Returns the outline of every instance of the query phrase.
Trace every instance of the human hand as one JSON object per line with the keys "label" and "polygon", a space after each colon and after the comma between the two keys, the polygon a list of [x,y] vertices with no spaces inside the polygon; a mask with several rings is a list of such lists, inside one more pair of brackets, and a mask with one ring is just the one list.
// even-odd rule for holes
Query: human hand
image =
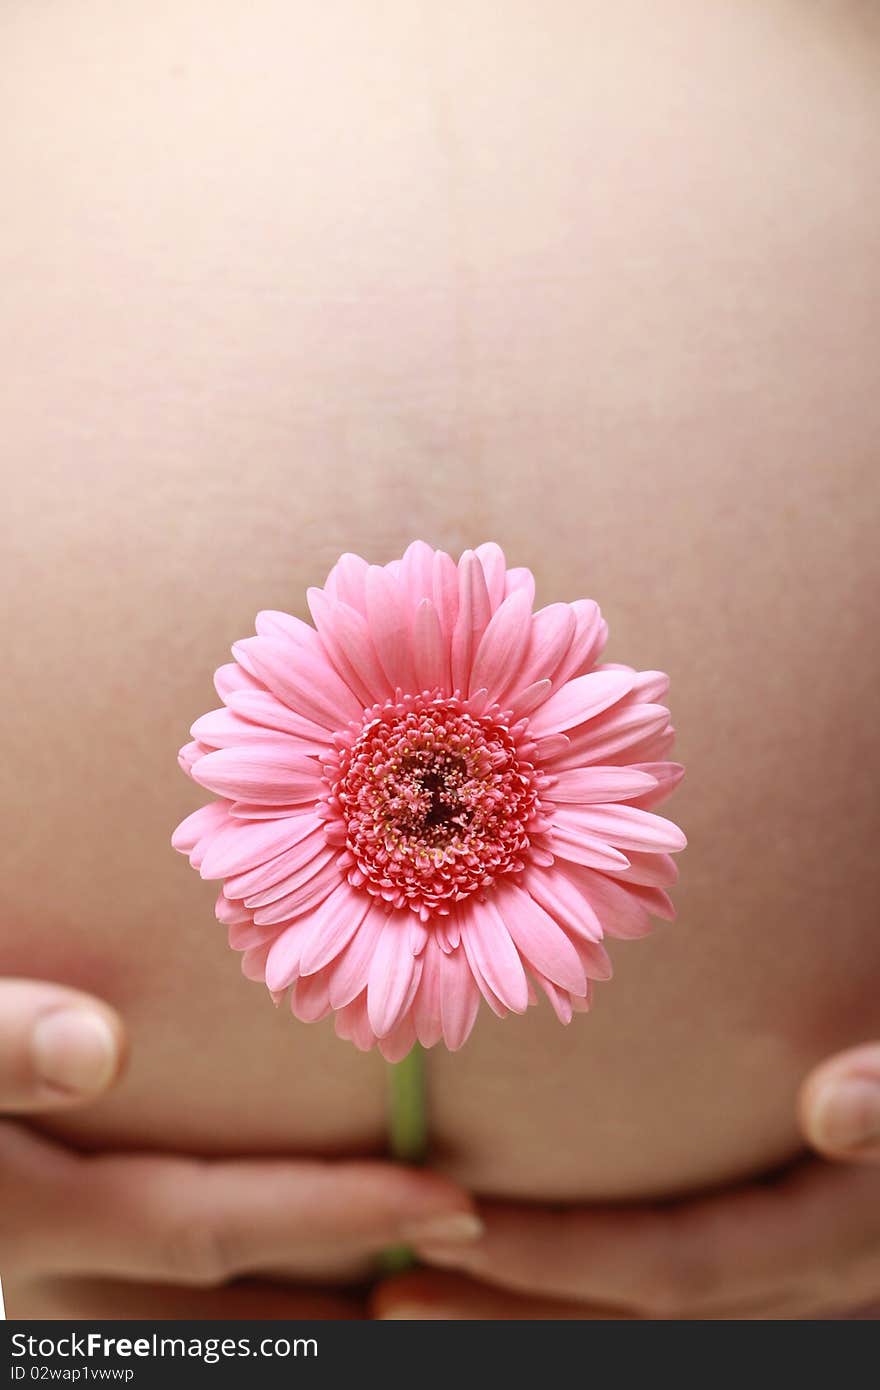
{"label": "human hand", "polygon": [[[374,1255],[390,1244],[416,1239],[432,1228],[465,1238],[474,1227],[469,1199],[448,1179],[379,1161],[331,1162],[308,1160],[207,1160],[164,1154],[80,1154],[38,1135],[25,1125],[0,1119],[0,1260],[10,1313],[17,1317],[359,1317],[356,1303],[324,1291],[284,1288],[275,1281],[350,1281],[369,1272]],[[0,985],[0,1111],[30,1114],[95,1099],[118,1076],[124,1052],[123,1023],[109,1007],[77,991],[31,980],[1,980]],[[231,1281],[250,1277],[252,1283],[230,1287]]]}
{"label": "human hand", "polygon": [[118,1014],[107,1005],[74,989],[31,979],[0,979],[0,1114],[60,1110],[91,1101],[110,1086],[120,1074],[125,1060],[125,1032]]}
{"label": "human hand", "polygon": [[798,1109],[802,1131],[808,1143],[828,1158],[845,1161],[880,1164],[880,1042],[870,1042],[838,1054],[820,1064],[808,1077],[801,1090]]}
{"label": "human hand", "polygon": [[750,1183],[718,1194],[671,1204],[554,1210],[505,1204],[483,1204],[484,1237],[461,1249],[426,1242],[417,1252],[431,1265],[458,1272],[454,1276],[429,1269],[388,1282],[374,1297],[374,1315],[383,1318],[508,1319],[585,1318],[707,1319],[807,1318],[858,1309],[880,1298],[880,1171],[865,1167],[845,1167],[812,1160],[771,1181]]}
{"label": "human hand", "polygon": [[690,1201],[645,1207],[589,1208],[561,1211],[492,1204],[480,1210],[486,1227],[483,1239],[459,1251],[428,1243],[419,1252],[430,1265],[459,1271],[454,1275],[425,1271],[390,1282],[377,1292],[375,1304],[378,1317],[487,1318],[806,1318],[835,1310],[850,1311],[880,1300],[880,1174],[866,1165],[880,1166],[880,1044],[868,1043],[824,1061],[805,1079],[797,1107],[804,1138],[826,1158],[865,1166],[847,1167],[809,1160],[772,1181],[754,1183]]}

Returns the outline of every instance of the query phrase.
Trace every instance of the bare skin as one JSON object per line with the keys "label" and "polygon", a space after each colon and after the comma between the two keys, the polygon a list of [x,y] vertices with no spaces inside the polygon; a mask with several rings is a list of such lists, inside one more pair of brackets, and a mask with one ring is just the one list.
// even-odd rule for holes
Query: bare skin
{"label": "bare skin", "polygon": [[329,6],[264,5],[271,22],[255,29],[249,7],[183,0],[146,26],[136,4],[81,0],[44,21],[15,3],[0,18],[10,119],[0,122],[9,212],[0,234],[14,344],[0,379],[7,444],[2,547],[6,624],[0,856],[1,972],[62,981],[105,999],[123,1014],[132,1044],[129,1072],[104,1101],[38,1121],[42,1130],[86,1148],[175,1150],[196,1155],[365,1155],[382,1150],[383,1064],[334,1039],[331,1023],[303,1027],[242,977],[212,917],[212,894],[167,847],[171,827],[201,800],[173,763],[190,721],[214,703],[209,674],[263,606],[296,611],[342,549],[390,559],[416,534],[456,552],[489,537],[537,574],[539,601],[595,596],[611,624],[610,658],[668,670],[686,780],[670,810],[688,831],[675,925],[612,951],[616,977],[567,1031],[542,1007],[515,1021],[484,1017],[461,1054],[431,1053],[429,1069],[438,1166],[478,1194],[511,1199],[617,1200],[679,1195],[765,1171],[798,1153],[794,1095],[805,1072],[826,1053],[875,1035],[877,968],[876,651],[867,643],[875,602],[878,256],[880,201],[876,189],[880,29],[861,4],[506,6]]}

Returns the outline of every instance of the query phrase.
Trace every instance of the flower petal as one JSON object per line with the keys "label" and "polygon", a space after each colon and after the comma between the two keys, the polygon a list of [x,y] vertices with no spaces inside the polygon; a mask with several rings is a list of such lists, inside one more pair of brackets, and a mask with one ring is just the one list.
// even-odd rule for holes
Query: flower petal
{"label": "flower petal", "polygon": [[262,802],[234,801],[230,803],[230,815],[237,821],[266,821],[283,819],[305,814],[316,814],[317,810],[310,798],[308,802],[294,802],[272,805]]}
{"label": "flower petal", "polygon": [[464,551],[458,565],[459,590],[458,614],[452,636],[451,653],[451,674],[453,690],[458,690],[464,696],[469,688],[472,662],[480,641],[491,617],[491,607],[484,572],[479,560],[473,551]]}
{"label": "flower petal", "polygon": [[573,1010],[571,996],[566,992],[559,989],[538,971],[533,972],[538,983],[548,998],[560,1022],[564,1025],[568,1025],[573,1017]]}
{"label": "flower petal", "polygon": [[458,570],[453,560],[446,552],[436,551],[433,558],[433,578],[432,597],[446,641],[450,643],[458,615],[459,599],[459,581]]}
{"label": "flower petal", "polygon": [[326,974],[316,973],[305,977],[300,975],[293,985],[290,1000],[291,1012],[303,1022],[318,1022],[331,1012]]}
{"label": "flower petal", "polygon": [[634,887],[628,887],[606,874],[573,864],[565,866],[565,870],[580,890],[590,901],[602,923],[606,935],[622,939],[636,939],[649,933],[653,928],[648,902],[642,900],[642,893],[652,891]]}
{"label": "flower petal", "polygon": [[526,960],[557,986],[577,995],[585,995],[587,986],[586,976],[577,952],[568,937],[556,921],[527,893],[512,885],[505,885],[497,888],[492,900],[517,949]]}
{"label": "flower petal", "polygon": [[440,1004],[443,1036],[450,1051],[457,1051],[465,1043],[473,1028],[479,1010],[480,994],[474,980],[464,948],[461,945],[449,953],[441,955],[440,968]]}
{"label": "flower petal", "polygon": [[229,926],[227,936],[229,946],[235,950],[248,950],[258,946],[265,945],[268,952],[268,945],[278,936],[278,930],[275,926],[263,927],[258,927],[251,921],[234,923]]}
{"label": "flower petal", "polygon": [[337,958],[357,931],[371,904],[369,895],[353,890],[347,882],[342,882],[309,919],[312,925],[312,934],[303,949],[300,968],[302,976],[307,976],[321,969]]}
{"label": "flower petal", "polygon": [[388,1035],[396,1024],[409,990],[415,968],[415,960],[407,944],[406,926],[407,908],[388,915],[374,952],[367,984],[367,1008],[371,1025],[378,1038]]}
{"label": "flower petal", "polygon": [[245,949],[241,962],[241,971],[246,978],[254,982],[265,982],[265,969],[270,947],[268,943],[259,943]]}
{"label": "flower petal", "polygon": [[294,736],[300,746],[298,751],[319,754],[332,745],[333,732],[294,712],[274,695],[264,690],[248,689],[230,692],[226,697],[226,706],[244,719],[273,731]]}
{"label": "flower petal", "polygon": [[642,772],[653,777],[656,783],[656,787],[641,794],[631,802],[634,806],[647,810],[667,799],[683,779],[685,772],[684,766],[678,762],[660,761],[632,764],[633,770]]}
{"label": "flower petal", "polygon": [[343,1009],[366,990],[371,965],[378,941],[384,929],[387,917],[384,905],[373,898],[369,902],[367,911],[356,933],[342,953],[333,963],[330,980],[330,997],[334,1008]]}
{"label": "flower petal", "polygon": [[192,736],[205,746],[206,751],[258,743],[270,743],[289,742],[290,750],[302,756],[307,756],[325,751],[328,744],[303,741],[297,737],[240,717],[230,709],[224,707],[201,716],[192,726]]}
{"label": "flower petal", "polygon": [[[313,814],[308,813],[262,822],[244,822],[233,820],[217,834],[205,855],[201,867],[201,876],[205,879],[229,879],[265,864],[290,849],[322,826],[322,822]],[[230,891],[231,897],[244,897],[245,893]]]}
{"label": "flower petal", "polygon": [[414,1022],[411,1015],[405,1013],[394,1029],[386,1036],[378,1039],[378,1048],[384,1059],[389,1063],[394,1064],[400,1062],[411,1050],[417,1040]]}
{"label": "flower petal", "polygon": [[171,839],[172,847],[179,852],[188,855],[207,837],[213,838],[227,825],[229,818],[229,809],[225,802],[213,801],[191,813],[176,827]]}
{"label": "flower petal", "polygon": [[368,1018],[366,1004],[366,990],[358,997],[336,1013],[335,1031],[339,1037],[351,1041],[361,1052],[369,1052],[377,1042]]}
{"label": "flower petal", "polygon": [[[638,885],[632,890],[637,893],[640,904],[653,916],[665,921],[676,921],[677,911],[670,897],[663,889],[656,887],[649,887]],[[618,880],[621,884],[625,882],[622,878]]]}
{"label": "flower petal", "polygon": [[489,542],[476,546],[475,553],[483,569],[491,610],[494,614],[505,598],[506,576],[507,571],[505,557],[502,549],[497,543]]}
{"label": "flower petal", "polygon": [[398,585],[381,566],[371,565],[368,570],[366,580],[366,597],[369,631],[380,665],[393,689],[400,688],[404,693],[416,688],[409,629]]}
{"label": "flower petal", "polygon": [[[291,895],[315,878],[319,871],[338,857],[338,851],[327,845],[322,833],[319,831],[270,863],[248,873],[227,881],[226,888],[234,897],[244,901],[249,910],[256,911]],[[243,889],[245,882],[251,886]]]}
{"label": "flower petal", "polygon": [[666,761],[674,742],[675,732],[667,717],[666,721],[652,732],[650,730],[633,742],[629,742],[625,748],[614,751],[610,754],[607,761],[616,765],[639,765],[646,762]]}
{"label": "flower petal", "polygon": [[321,644],[315,631],[310,625],[294,615],[278,610],[261,610],[255,617],[255,628],[258,635],[291,644],[298,649],[305,649],[316,655],[321,655]]}
{"label": "flower petal", "polygon": [[527,595],[520,589],[504,600],[494,613],[480,641],[471,669],[469,691],[472,696],[477,690],[486,689],[489,703],[495,702],[503,690],[509,687],[513,674],[518,671],[529,636],[530,609]]}
{"label": "flower petal", "polygon": [[616,671],[592,673],[570,680],[549,697],[530,719],[530,730],[536,737],[567,731],[594,718],[622,699],[633,686],[633,673]]}
{"label": "flower petal", "polygon": [[461,905],[459,910],[462,932],[462,942],[469,962],[485,979],[490,988],[505,1007],[516,1013],[524,1013],[528,1006],[528,987],[522,962],[507,927],[496,906],[493,894],[485,903],[476,903],[471,898]]}
{"label": "flower petal", "polygon": [[362,707],[348,687],[337,674],[326,654],[278,637],[259,636],[234,643],[233,652],[266,686],[294,711],[323,727],[335,731],[358,719],[362,712]]}
{"label": "flower petal", "polygon": [[588,986],[590,981],[606,981],[612,978],[613,968],[611,960],[605,947],[599,943],[585,941],[579,938],[574,944],[588,980]]}
{"label": "flower petal", "polygon": [[643,886],[665,888],[675,884],[679,877],[679,869],[675,861],[669,854],[629,851],[627,857],[630,862],[628,868],[610,871],[613,877],[618,878],[625,884],[631,883]]}
{"label": "flower petal", "polygon": [[302,919],[287,927],[278,935],[270,947],[265,965],[265,977],[268,988],[274,992],[286,990],[298,976],[302,948],[308,938],[309,924],[307,920]]}
{"label": "flower petal", "polygon": [[252,915],[241,903],[230,901],[222,891],[218,896],[215,905],[215,915],[218,921],[224,924],[230,925],[245,923],[252,923]]}
{"label": "flower petal", "polygon": [[366,577],[369,566],[366,560],[355,554],[349,552],[343,554],[328,576],[324,588],[333,596],[366,616]]}
{"label": "flower petal", "polygon": [[353,609],[331,599],[324,590],[314,587],[307,589],[307,601],[324,650],[336,673],[348,687],[363,708],[367,708],[387,694],[387,686],[370,645],[370,657],[379,677],[374,690],[362,677],[357,665],[351,658],[350,647],[356,644],[357,638],[349,635],[354,627],[360,626],[366,635],[366,623],[362,616]]}
{"label": "flower petal", "polygon": [[[669,689],[670,683],[669,677],[665,672],[654,670],[638,671],[629,698],[630,703],[657,703],[663,700]],[[632,669],[618,667],[615,669]]]}
{"label": "flower petal", "polygon": [[413,656],[418,690],[431,691],[437,688],[447,694],[451,692],[448,644],[444,639],[439,616],[433,602],[426,598],[419,603],[415,611],[413,626]]}
{"label": "flower petal", "polygon": [[557,868],[549,870],[529,866],[522,880],[524,889],[558,922],[579,939],[589,942],[600,942],[603,935],[603,926],[594,908],[588,899],[568,876]]}
{"label": "flower petal", "polygon": [[574,863],[601,870],[627,867],[630,861],[618,850],[613,848],[600,838],[554,822],[552,837],[552,850],[555,855]]}
{"label": "flower petal", "polygon": [[333,609],[333,628],[340,647],[363,688],[368,691],[371,698],[368,704],[382,702],[394,694],[394,687],[383,670],[370,635],[370,631],[366,618],[358,611],[344,602],[338,602]]}
{"label": "flower petal", "polygon": [[652,792],[657,786],[657,780],[646,771],[625,767],[590,765],[585,767],[563,771],[555,777],[546,797],[554,802],[584,805],[625,800]]}
{"label": "flower petal", "polygon": [[246,671],[240,664],[233,662],[221,666],[215,671],[213,681],[218,695],[224,702],[228,704],[228,696],[232,693],[244,690],[256,691],[262,688],[258,680]]}
{"label": "flower petal", "polygon": [[317,865],[311,864],[316,871],[300,882],[297,888],[282,898],[254,910],[254,920],[258,925],[281,924],[302,916],[318,906],[340,882],[342,876],[334,857],[328,861],[320,860]]}
{"label": "flower petal", "polygon": [[[564,603],[555,603],[540,610],[531,617],[527,647],[520,670],[517,674],[517,686],[521,688],[540,680],[552,679],[571,645],[576,631],[576,617],[571,605]],[[518,590],[526,597],[528,591]]]}
{"label": "flower petal", "polygon": [[594,665],[601,653],[607,640],[608,628],[596,603],[591,600],[576,600],[570,606],[575,618],[575,631],[568,649],[553,676],[554,689],[559,689],[568,681],[589,671]]}
{"label": "flower petal", "polygon": [[547,760],[553,766],[547,770],[562,770],[590,763],[607,764],[615,756],[665,727],[669,719],[669,712],[664,706],[651,704],[622,705],[606,712],[594,727],[589,725],[570,736],[569,747],[565,752]]}
{"label": "flower petal", "polygon": [[434,938],[430,935],[424,951],[424,966],[418,990],[413,1003],[413,1020],[418,1040],[423,1047],[430,1048],[440,1041],[443,1035],[443,1027],[441,1011],[441,987],[442,953]]}
{"label": "flower petal", "polygon": [[491,1011],[499,1018],[503,1019],[509,1017],[510,1009],[502,1002],[491,988],[471,955],[468,959],[469,968],[474,982],[481,997],[488,1005]]}
{"label": "flower petal", "polygon": [[192,773],[195,780],[218,795],[232,799],[253,800],[270,805],[291,805],[315,801],[327,790],[319,764],[313,759],[290,751],[290,741],[251,745],[245,748],[227,748],[208,753],[193,765]]}
{"label": "flower petal", "polygon": [[422,600],[433,598],[433,570],[434,550],[423,540],[416,540],[409,545],[402,558],[400,568],[400,586],[402,591],[406,610],[411,617]]}
{"label": "flower petal", "polygon": [[195,739],[181,747],[178,753],[178,764],[187,776],[191,776],[194,763],[208,750]]}
{"label": "flower petal", "polygon": [[558,758],[569,750],[571,741],[566,734],[556,734],[537,740],[534,745],[534,751],[536,760],[542,763],[549,763]]}
{"label": "flower petal", "polygon": [[672,822],[655,814],[622,804],[568,806],[556,809],[553,813],[554,826],[574,834],[584,833],[620,848],[656,852],[677,852],[686,848],[687,840],[680,828]]}
{"label": "flower petal", "polygon": [[534,604],[535,594],[535,580],[532,571],[525,567],[514,567],[507,570],[505,582],[505,596],[517,589],[522,589],[528,594],[530,608]]}
{"label": "flower petal", "polygon": [[542,679],[523,689],[519,690],[509,698],[510,708],[514,719],[520,719],[531,714],[533,710],[544,704],[552,688],[552,683],[547,679]]}

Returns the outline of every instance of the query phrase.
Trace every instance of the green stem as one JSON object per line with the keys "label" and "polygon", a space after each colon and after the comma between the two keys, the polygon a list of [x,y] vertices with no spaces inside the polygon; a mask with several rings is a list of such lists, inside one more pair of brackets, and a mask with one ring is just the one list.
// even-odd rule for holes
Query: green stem
{"label": "green stem", "polygon": [[[428,1149],[428,1128],[424,1057],[423,1048],[417,1043],[401,1062],[388,1066],[388,1102],[389,1148],[391,1157],[400,1162],[417,1165],[425,1161]],[[385,1251],[380,1258],[381,1270],[387,1274],[399,1272],[414,1266],[417,1260],[408,1246],[395,1246]]]}
{"label": "green stem", "polygon": [[391,1156],[401,1162],[419,1164],[426,1160],[428,1145],[428,1134],[424,1058],[424,1051],[417,1042],[403,1060],[389,1067],[389,1144]]}

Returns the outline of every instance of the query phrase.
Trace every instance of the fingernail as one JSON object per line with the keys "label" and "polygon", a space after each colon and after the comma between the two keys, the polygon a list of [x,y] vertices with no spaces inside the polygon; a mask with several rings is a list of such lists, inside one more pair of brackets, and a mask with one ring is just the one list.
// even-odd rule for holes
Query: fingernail
{"label": "fingernail", "polygon": [[117,1063],[117,1042],[110,1025],[100,1014],[73,1007],[51,1013],[38,1020],[31,1037],[31,1057],[37,1075],[44,1083],[73,1094],[94,1093],[103,1088],[111,1079]]}
{"label": "fingernail", "polygon": [[419,1260],[431,1265],[461,1269],[473,1268],[478,1261],[480,1250],[472,1245],[438,1244],[421,1241],[417,1243],[416,1253]]}
{"label": "fingernail", "polygon": [[456,1244],[467,1244],[480,1238],[485,1229],[482,1221],[475,1214],[464,1212],[457,1212],[434,1217],[421,1223],[408,1226],[403,1233],[406,1240],[419,1243],[426,1242],[438,1242]]}
{"label": "fingernail", "polygon": [[837,1150],[856,1150],[880,1141],[880,1083],[868,1077],[853,1077],[829,1084],[820,1091],[814,1106],[813,1127],[816,1138],[826,1147]]}

